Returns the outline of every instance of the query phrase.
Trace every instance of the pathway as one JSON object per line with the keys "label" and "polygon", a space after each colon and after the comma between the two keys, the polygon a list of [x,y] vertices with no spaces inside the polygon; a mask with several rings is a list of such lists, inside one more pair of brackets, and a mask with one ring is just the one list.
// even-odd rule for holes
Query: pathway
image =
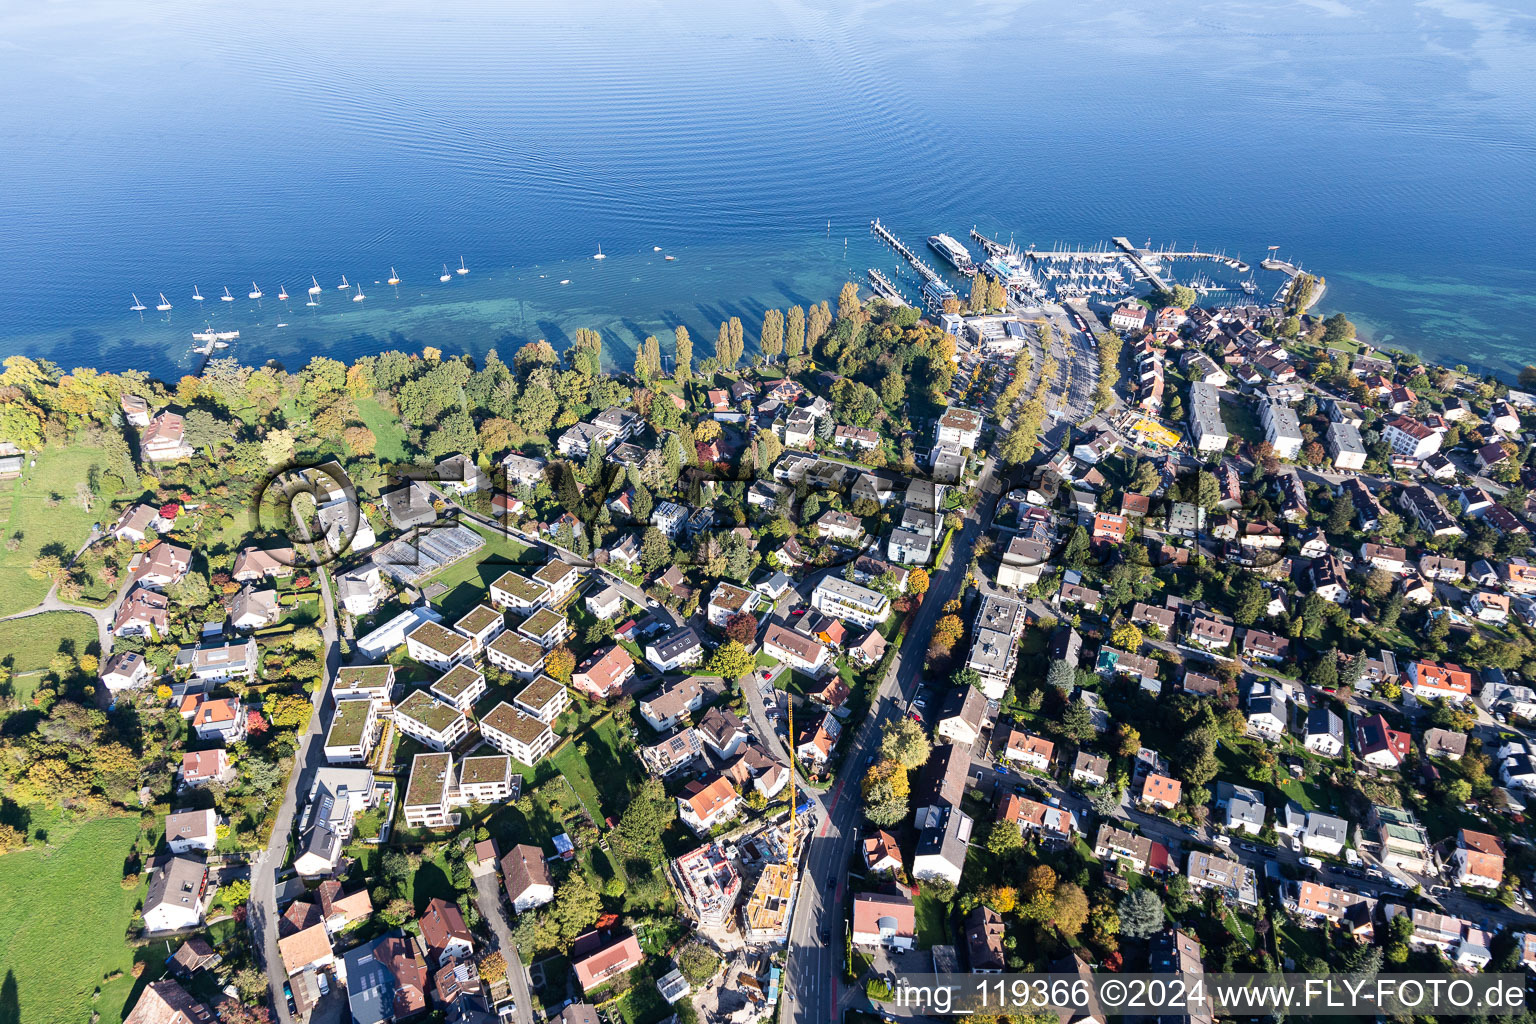
{"label": "pathway", "polygon": [[481,915],[491,928],[507,966],[507,978],[515,1005],[519,1024],[533,1024],[532,1002],[527,983],[528,976],[513,939],[502,898],[502,889],[497,871],[493,869],[475,874],[476,899]]}

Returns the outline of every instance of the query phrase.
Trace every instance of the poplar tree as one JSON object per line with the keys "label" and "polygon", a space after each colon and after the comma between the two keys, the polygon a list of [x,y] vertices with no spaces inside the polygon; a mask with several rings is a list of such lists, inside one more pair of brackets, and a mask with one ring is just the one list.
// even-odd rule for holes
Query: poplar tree
{"label": "poplar tree", "polygon": [[680,381],[689,381],[692,377],[692,341],[686,326],[678,325],[675,329],[675,357],[676,361],[675,378]]}
{"label": "poplar tree", "polygon": [[825,300],[820,303],[811,307],[808,321],[806,341],[806,348],[812,351],[831,326],[832,318],[828,304]]}
{"label": "poplar tree", "polygon": [[735,363],[730,356],[732,344],[729,323],[721,322],[715,345],[715,353],[717,362],[722,369],[727,369]]}
{"label": "poplar tree", "polygon": [[978,273],[972,280],[969,298],[969,308],[974,312],[985,312],[989,305],[990,295],[987,276]]}
{"label": "poplar tree", "polygon": [[805,338],[805,319],[804,312],[801,306],[795,305],[788,310],[785,339],[785,352],[788,358],[792,359],[800,356],[804,348]]}
{"label": "poplar tree", "polygon": [[734,370],[744,355],[744,330],[740,317],[732,317],[729,324],[731,345],[730,352],[729,369]]}
{"label": "poplar tree", "polygon": [[839,294],[837,315],[839,320],[853,320],[858,316],[862,308],[859,298],[857,285],[850,280],[844,284]]}
{"label": "poplar tree", "polygon": [[784,320],[783,313],[777,309],[770,309],[765,313],[761,337],[761,347],[765,359],[771,362],[777,359],[784,347]]}

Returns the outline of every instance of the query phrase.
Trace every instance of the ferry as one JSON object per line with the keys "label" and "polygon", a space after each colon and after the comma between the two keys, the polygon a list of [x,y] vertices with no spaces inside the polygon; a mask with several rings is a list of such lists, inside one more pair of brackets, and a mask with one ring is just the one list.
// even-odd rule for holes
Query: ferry
{"label": "ferry", "polygon": [[976,270],[971,254],[960,242],[947,234],[938,234],[928,238],[928,245],[954,266],[957,271],[966,276],[975,276]]}

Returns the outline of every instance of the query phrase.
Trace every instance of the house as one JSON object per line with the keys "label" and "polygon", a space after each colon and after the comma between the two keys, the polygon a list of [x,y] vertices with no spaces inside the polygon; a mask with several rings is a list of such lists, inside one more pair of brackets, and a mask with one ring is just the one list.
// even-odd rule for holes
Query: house
{"label": "house", "polygon": [[1308,711],[1305,729],[1304,746],[1309,752],[1325,757],[1336,758],[1342,755],[1345,743],[1343,722],[1339,716],[1327,707],[1319,705]]}
{"label": "house", "polygon": [[900,953],[912,949],[916,938],[915,908],[910,896],[880,893],[861,893],[854,897],[853,911],[852,942],[855,947],[877,947]]}
{"label": "house", "polygon": [[231,576],[234,581],[244,583],[258,582],[265,579],[290,577],[294,572],[295,554],[291,547],[268,549],[246,547],[237,554]]}
{"label": "house", "polygon": [[971,973],[976,974],[1001,973],[1006,966],[1005,928],[1001,915],[983,904],[977,904],[966,917],[964,927],[968,959]]}
{"label": "house", "polygon": [[129,577],[132,584],[159,589],[168,589],[181,581],[189,569],[192,551],[188,548],[164,540],[155,542],[149,549],[134,556],[129,565]]}
{"label": "house", "polygon": [[1101,860],[1113,859],[1118,862],[1124,862],[1136,872],[1160,875],[1168,871],[1172,864],[1167,847],[1144,836],[1132,834],[1117,828],[1107,822],[1100,825],[1094,841],[1094,855]]}
{"label": "house", "polygon": [[956,885],[960,880],[973,829],[973,820],[961,809],[970,757],[968,749],[947,744],[935,748],[924,768],[914,792],[916,810],[913,819],[919,833],[913,859],[912,876],[916,879],[943,878]]}
{"label": "house", "polygon": [[617,618],[623,611],[625,604],[624,597],[617,587],[610,584],[599,591],[588,595],[585,600],[586,609],[599,620],[609,620]]}
{"label": "house", "polygon": [[872,835],[866,832],[862,844],[866,873],[872,875],[888,872],[899,872],[902,868],[901,852],[895,839],[883,830],[875,829]]}
{"label": "house", "polygon": [[1063,807],[1026,798],[1014,793],[1007,793],[999,807],[998,819],[1017,823],[1023,832],[1058,838],[1069,838],[1077,832],[1077,821],[1072,813]]}
{"label": "house", "polygon": [[794,749],[796,757],[806,764],[819,767],[825,765],[830,759],[841,732],[841,723],[828,711],[806,728],[799,738]]}
{"label": "house", "polygon": [[279,955],[286,973],[290,977],[308,971],[316,971],[334,968],[335,958],[329,933],[323,923],[316,923],[299,931],[279,938],[278,943]]}
{"label": "house", "polygon": [[522,844],[513,847],[501,860],[501,869],[505,890],[514,910],[520,914],[551,902],[554,897],[554,890],[543,853],[538,847]]}
{"label": "house", "polygon": [[1255,836],[1263,829],[1266,813],[1266,805],[1263,792],[1257,789],[1220,782],[1216,782],[1216,809],[1225,812],[1224,825],[1229,831],[1240,831]]}
{"label": "house", "polygon": [[413,942],[398,929],[379,938],[352,948],[343,955],[343,968],[346,978],[347,1001],[352,1024],[384,1024],[409,1017],[426,1009],[428,972],[424,957],[417,951]]}
{"label": "house", "polygon": [[1353,425],[1343,422],[1331,422],[1325,433],[1325,448],[1336,470],[1345,471],[1357,471],[1363,469],[1367,454],[1359,430]]}
{"label": "house", "polygon": [[1461,828],[1457,833],[1454,860],[1456,871],[1455,884],[1462,886],[1492,889],[1498,889],[1504,882],[1505,852],[1501,842],[1496,836]]}
{"label": "house", "polygon": [[1182,785],[1179,781],[1157,773],[1149,773],[1144,777],[1138,799],[1139,804],[1157,809],[1169,810],[1177,806],[1180,798]]}
{"label": "house", "polygon": [[1222,684],[1220,680],[1191,670],[1186,665],[1180,684],[1181,691],[1190,695],[1203,698],[1213,698],[1219,696],[1222,690]]}
{"label": "house", "polygon": [[1434,859],[1427,833],[1410,811],[1377,805],[1371,808],[1368,819],[1369,834],[1379,847],[1378,857],[1386,867],[1401,869],[1421,874],[1434,871]]}
{"label": "house", "polygon": [[394,708],[393,721],[398,731],[435,750],[443,751],[451,749],[469,735],[470,721],[458,708],[436,699],[425,690],[416,690]]}
{"label": "house", "polygon": [[703,703],[705,690],[699,678],[691,676],[680,681],[664,685],[662,689],[639,701],[638,706],[641,715],[651,727],[659,732],[666,732],[683,723],[691,713],[699,709]]}
{"label": "house", "polygon": [[987,699],[980,690],[972,686],[950,688],[947,692],[935,716],[934,735],[968,747],[976,742],[987,722]]}
{"label": "house", "polygon": [[710,781],[699,779],[691,780],[683,789],[677,798],[680,818],[696,833],[702,835],[719,825],[735,817],[741,807],[741,798],[728,779],[715,773]]}
{"label": "house", "polygon": [[1294,890],[1288,890],[1285,900],[1287,908],[1299,916],[1312,921],[1343,925],[1349,933],[1357,938],[1369,940],[1373,934],[1372,923],[1377,902],[1374,898],[1347,890],[1333,888],[1318,882],[1304,881],[1295,884]]}
{"label": "house", "polygon": [[157,509],[143,503],[130,506],[123,511],[113,525],[107,532],[108,536],[118,540],[126,540],[136,544],[143,543],[148,537],[151,530],[159,530],[162,520]]}
{"label": "house", "polygon": [[234,780],[235,772],[224,747],[209,750],[184,752],[182,756],[181,767],[178,773],[180,786],[184,788],[195,788],[214,782],[226,784]]}
{"label": "house", "polygon": [[474,642],[471,638],[435,622],[427,621],[417,626],[405,638],[408,655],[417,662],[442,672],[447,672],[456,665],[470,660],[474,653]]}
{"label": "house", "polygon": [[306,798],[300,821],[293,862],[295,870],[302,878],[332,874],[339,864],[343,847],[352,835],[355,817],[377,802],[378,796],[373,775],[370,769],[325,767],[317,771]]}
{"label": "house", "polygon": [[1358,756],[1371,766],[1383,769],[1397,769],[1410,751],[1411,739],[1409,734],[1391,728],[1380,713],[1359,721],[1355,724],[1355,745]]}
{"label": "house", "polygon": [[845,649],[849,660],[864,667],[869,667],[878,664],[886,654],[887,642],[884,637],[877,629],[871,628],[860,640]]}
{"label": "house", "polygon": [[1350,598],[1345,571],[1342,561],[1331,553],[1314,560],[1309,570],[1308,579],[1313,592],[1332,603],[1340,605],[1346,604]]}
{"label": "house", "polygon": [[381,499],[393,527],[397,530],[403,532],[432,523],[437,517],[436,500],[430,488],[420,480],[410,479],[402,485],[382,494]]}
{"label": "house", "polygon": [[213,809],[177,811],[167,815],[164,823],[166,843],[171,851],[178,854],[196,851],[207,853],[213,850],[217,842],[218,815]]}
{"label": "house", "polygon": [[1329,856],[1340,856],[1343,852],[1348,838],[1348,822],[1342,818],[1316,811],[1306,813],[1305,825],[1299,837],[1302,847],[1309,851]]}
{"label": "house", "polygon": [[1366,542],[1360,547],[1360,556],[1363,563],[1394,575],[1399,575],[1404,571],[1408,558],[1406,550],[1400,547]]}
{"label": "house", "polygon": [[449,959],[463,959],[472,955],[475,947],[474,940],[457,906],[439,897],[435,897],[430,900],[418,919],[422,943],[426,948],[430,962],[442,964]]}
{"label": "house", "polygon": [[703,660],[703,649],[701,640],[691,626],[666,632],[646,644],[645,651],[646,661],[659,672],[669,672],[697,664]]}
{"label": "house", "polygon": [[1296,459],[1304,440],[1297,415],[1289,406],[1277,401],[1266,400],[1258,403],[1260,420],[1265,432],[1265,438],[1278,458],[1289,460]]}
{"label": "house", "polygon": [[751,737],[741,720],[731,710],[716,706],[706,712],[699,722],[697,727],[701,740],[721,760],[732,758]]}
{"label": "house", "polygon": [[1106,758],[1079,751],[1075,757],[1071,777],[1073,782],[1082,783],[1092,786],[1101,786],[1107,783],[1109,775],[1109,764]]}
{"label": "house", "polygon": [[1485,591],[1474,592],[1467,606],[1480,621],[1501,624],[1508,621],[1510,612],[1510,598],[1507,594]]}
{"label": "house", "polygon": [[688,520],[690,512],[687,507],[668,501],[657,502],[652,512],[651,523],[671,540],[675,542],[681,534],[684,526]]}
{"label": "house", "polygon": [[1289,713],[1287,701],[1283,693],[1274,693],[1267,690],[1260,691],[1260,684],[1256,684],[1248,700],[1245,719],[1246,723],[1246,734],[1275,744],[1285,735]]}
{"label": "house", "polygon": [[1442,506],[1438,497],[1422,485],[1406,487],[1398,493],[1397,500],[1400,507],[1417,521],[1421,527],[1431,538],[1442,536],[1460,536],[1463,532]]}
{"label": "house", "polygon": [[933,539],[927,534],[904,529],[894,529],[887,538],[886,553],[891,560],[899,564],[920,566],[928,564],[932,556],[933,548]]}
{"label": "house", "polygon": [[200,854],[161,855],[154,860],[142,909],[145,932],[151,934],[175,931],[196,927],[202,924],[204,910],[202,902],[206,886],[206,859]]}
{"label": "house", "polygon": [[767,654],[803,673],[817,677],[832,659],[827,648],[821,644],[778,622],[774,622],[769,625],[764,637],[762,650]]}
{"label": "house", "polygon": [[377,565],[369,564],[336,576],[338,596],[345,611],[359,617],[368,615],[375,611],[387,595],[380,569]]}
{"label": "house", "polygon": [[176,981],[169,979],[162,979],[148,984],[125,1019],[123,1024],[214,1024],[217,1019],[211,1009],[195,999]]}
{"label": "house", "polygon": [[1419,572],[1427,579],[1439,582],[1457,582],[1466,577],[1467,567],[1463,560],[1439,555],[1425,554],[1420,559],[1418,564]]}
{"label": "house", "polygon": [[186,939],[177,949],[166,965],[168,973],[175,977],[188,979],[198,972],[204,970],[214,970],[222,961],[222,956],[201,936],[194,935]]}
{"label": "house", "polygon": [[343,700],[338,702],[324,742],[323,752],[328,764],[366,762],[370,756],[377,738],[379,721],[377,707],[372,700]]}
{"label": "house", "polygon": [[549,724],[502,701],[480,719],[480,732],[487,743],[525,765],[534,765],[554,748],[557,737]]}
{"label": "house", "polygon": [[1404,415],[1396,415],[1387,421],[1382,433],[1382,437],[1394,453],[1413,459],[1422,460],[1438,453],[1443,435],[1420,421]]}
{"label": "house", "polygon": [[1116,308],[1109,318],[1111,327],[1120,331],[1129,331],[1140,330],[1145,327],[1147,316],[1147,308],[1137,305],[1126,304]]}
{"label": "house", "polygon": [[1232,623],[1202,613],[1191,620],[1189,632],[1189,641],[1210,650],[1222,650],[1232,643],[1235,633]]}
{"label": "house", "polygon": [[1004,740],[1003,754],[1006,759],[1017,762],[1042,773],[1049,772],[1054,753],[1054,743],[1039,736],[1024,730],[1012,728]]}
{"label": "house", "polygon": [[1206,530],[1205,522],[1206,516],[1204,507],[1184,502],[1170,502],[1166,518],[1166,532],[1172,535],[1189,539],[1195,539]]}
{"label": "house", "polygon": [[884,622],[890,614],[890,600],[883,594],[854,584],[834,575],[828,575],[822,579],[813,592],[811,600],[812,607],[826,615],[855,622],[866,627],[872,627]]}
{"label": "house", "polygon": [[721,582],[715,586],[706,608],[708,622],[712,625],[723,629],[732,617],[738,614],[751,611],[755,605],[756,598],[753,591],[725,582]]}
{"label": "house", "polygon": [[1416,661],[1408,666],[1403,688],[1425,703],[1440,697],[1451,703],[1460,704],[1471,699],[1473,691],[1472,674],[1453,664],[1441,665],[1426,661]]}
{"label": "house", "polygon": [[1289,656],[1289,639],[1249,627],[1245,632],[1241,647],[1241,653],[1245,659],[1265,662],[1276,664],[1284,661]]}
{"label": "house", "polygon": [[190,459],[195,451],[185,439],[185,428],[183,416],[167,411],[163,411],[152,419],[140,434],[140,456],[145,461],[153,463]]}
{"label": "house", "polygon": [[182,717],[187,719],[200,740],[222,740],[227,747],[246,738],[247,718],[243,704],[236,698],[210,698],[203,694],[188,694],[183,700],[181,706]]}
{"label": "house", "polygon": [[618,939],[598,931],[591,931],[577,937],[572,947],[570,955],[571,964],[584,993],[603,987],[619,976],[627,973],[642,963],[644,955],[635,937],[628,934]]}
{"label": "house", "polygon": [[148,683],[154,675],[146,659],[136,652],[123,651],[111,655],[101,667],[100,678],[103,685],[113,694],[129,689],[133,689]]}
{"label": "house", "polygon": [[1090,538],[1092,543],[1118,545],[1124,542],[1128,526],[1128,519],[1124,516],[1103,512],[1096,512],[1093,517],[1092,529]]}
{"label": "house", "polygon": [[1213,889],[1228,901],[1251,907],[1258,907],[1258,890],[1255,872],[1252,868],[1239,862],[1211,853],[1196,850],[1190,852],[1186,866],[1186,878],[1194,890]]}

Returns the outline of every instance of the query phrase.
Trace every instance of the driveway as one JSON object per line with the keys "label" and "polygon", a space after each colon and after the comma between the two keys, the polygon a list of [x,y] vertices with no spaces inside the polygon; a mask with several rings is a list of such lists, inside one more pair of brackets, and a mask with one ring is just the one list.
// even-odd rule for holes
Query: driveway
{"label": "driveway", "polygon": [[527,982],[527,972],[522,963],[512,936],[502,895],[502,885],[495,869],[474,875],[477,906],[496,938],[498,949],[502,952],[507,965],[507,978],[515,1005],[518,1024],[533,1024],[532,1005]]}

